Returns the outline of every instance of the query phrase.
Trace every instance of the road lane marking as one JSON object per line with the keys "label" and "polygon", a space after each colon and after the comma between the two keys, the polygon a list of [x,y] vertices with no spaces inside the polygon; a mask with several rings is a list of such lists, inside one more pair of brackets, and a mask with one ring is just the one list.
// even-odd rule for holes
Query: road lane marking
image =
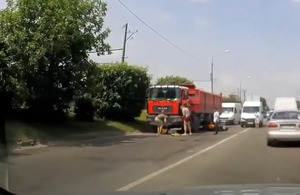
{"label": "road lane marking", "polygon": [[250,129],[252,128],[248,128],[246,129],[245,129],[240,132],[218,142],[215,144],[197,152],[176,162],[165,167],[150,174],[142,178],[131,183],[116,190],[117,191],[126,191],[147,181],[173,168],[184,163],[185,162],[193,158],[210,150],[216,147],[221,144],[226,142],[240,134],[244,133]]}

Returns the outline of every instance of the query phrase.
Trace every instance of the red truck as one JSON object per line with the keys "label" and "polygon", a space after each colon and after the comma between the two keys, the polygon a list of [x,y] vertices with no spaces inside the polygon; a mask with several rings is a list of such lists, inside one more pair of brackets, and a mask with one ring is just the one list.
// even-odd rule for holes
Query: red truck
{"label": "red truck", "polygon": [[169,116],[168,120],[166,125],[170,128],[182,128],[183,124],[181,111],[180,106],[184,104],[189,104],[192,118],[191,122],[191,126],[193,131],[198,130],[201,125],[206,129],[209,123],[212,122],[214,110],[214,107],[221,111],[222,99],[222,94],[218,95],[195,88],[197,87],[193,84],[184,84],[182,85],[155,85],[150,87],[148,92],[147,109],[147,116],[149,124],[156,128],[154,119],[158,114],[163,113]]}

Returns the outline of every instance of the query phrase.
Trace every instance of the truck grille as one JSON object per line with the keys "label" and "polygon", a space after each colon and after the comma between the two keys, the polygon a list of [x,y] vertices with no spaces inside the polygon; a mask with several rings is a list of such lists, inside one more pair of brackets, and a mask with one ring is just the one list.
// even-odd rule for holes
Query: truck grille
{"label": "truck grille", "polygon": [[153,108],[153,112],[158,113],[162,113],[160,112],[167,113],[172,113],[173,111],[173,106],[154,106]]}

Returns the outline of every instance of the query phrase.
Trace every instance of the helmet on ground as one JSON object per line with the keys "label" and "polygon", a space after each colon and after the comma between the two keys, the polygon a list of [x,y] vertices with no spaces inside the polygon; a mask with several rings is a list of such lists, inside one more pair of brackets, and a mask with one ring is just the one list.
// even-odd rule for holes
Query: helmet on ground
{"label": "helmet on ground", "polygon": [[215,124],[211,123],[208,125],[208,129],[211,130],[215,129]]}

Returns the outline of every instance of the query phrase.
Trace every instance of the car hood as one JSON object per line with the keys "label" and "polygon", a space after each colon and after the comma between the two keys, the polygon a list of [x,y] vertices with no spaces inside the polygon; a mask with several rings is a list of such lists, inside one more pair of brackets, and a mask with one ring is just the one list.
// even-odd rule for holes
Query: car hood
{"label": "car hood", "polygon": [[294,194],[300,192],[300,185],[296,184],[250,184],[252,185],[247,184],[243,185],[220,185],[214,186],[194,187],[190,187],[178,190],[155,191],[137,192],[138,191],[118,192],[113,192],[105,193],[101,192],[101,194],[114,195],[224,195],[222,194],[231,195],[236,195],[234,194],[243,195],[264,195],[269,194],[267,195],[277,194],[275,195],[282,194]]}

